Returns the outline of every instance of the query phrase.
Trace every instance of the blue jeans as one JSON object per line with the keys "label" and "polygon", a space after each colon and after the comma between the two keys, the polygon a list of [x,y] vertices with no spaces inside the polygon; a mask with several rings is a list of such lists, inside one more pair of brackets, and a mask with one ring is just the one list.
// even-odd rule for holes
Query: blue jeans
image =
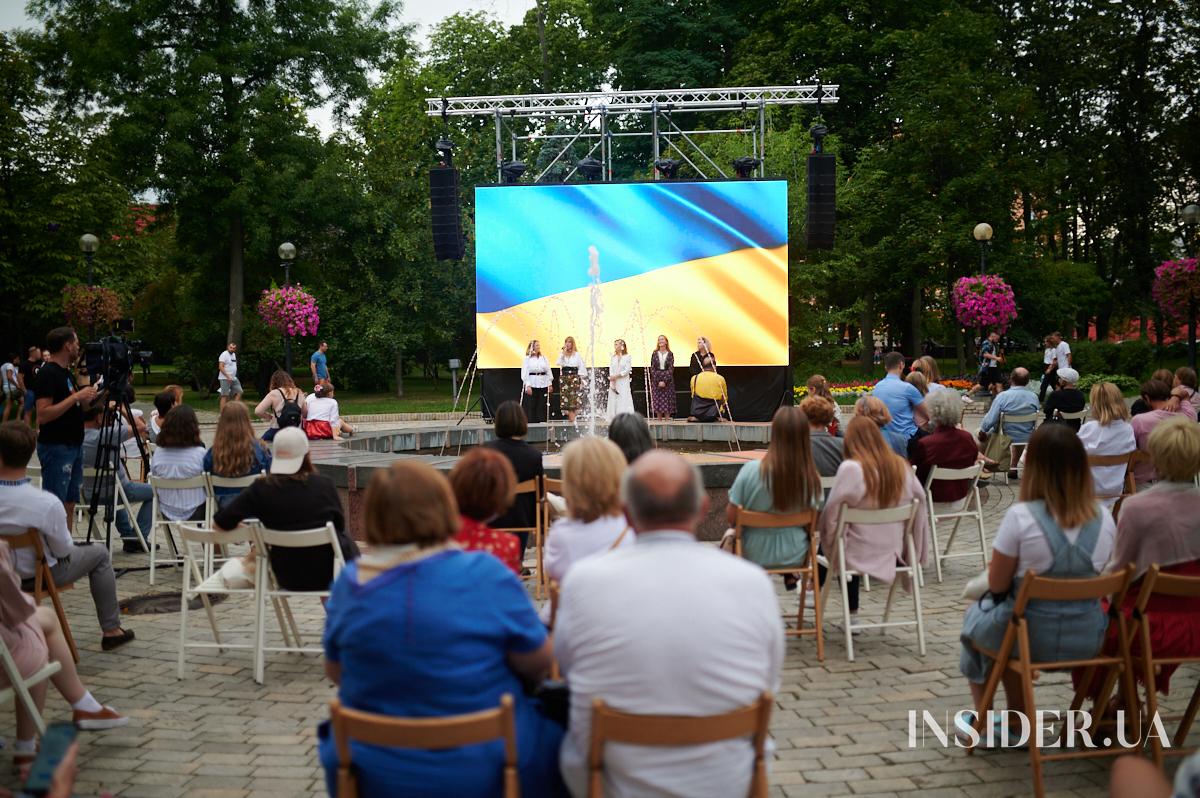
{"label": "blue jeans", "polygon": [[[121,479],[121,485],[126,497],[131,505],[141,503],[136,519],[137,527],[148,542],[151,532],[153,504],[152,503],[153,491],[149,484]],[[130,521],[128,511],[123,508],[116,513],[115,522],[120,536],[127,541],[139,541],[138,537]]]}
{"label": "blue jeans", "polygon": [[79,500],[83,474],[83,463],[82,444],[46,444],[39,442],[36,447],[42,474],[42,488],[56,496],[64,503],[75,503]]}

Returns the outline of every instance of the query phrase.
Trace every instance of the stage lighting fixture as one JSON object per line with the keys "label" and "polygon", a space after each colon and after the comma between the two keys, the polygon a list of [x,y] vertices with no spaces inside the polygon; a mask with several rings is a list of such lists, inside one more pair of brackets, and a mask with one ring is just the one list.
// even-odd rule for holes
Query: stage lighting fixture
{"label": "stage lighting fixture", "polygon": [[810,129],[810,133],[813,143],[813,153],[823,153],[823,140],[828,133],[828,129],[824,124],[817,123]]}
{"label": "stage lighting fixture", "polygon": [[761,161],[757,158],[750,156],[743,156],[733,160],[733,166],[739,179],[750,179],[754,170],[760,165]]}
{"label": "stage lighting fixture", "polygon": [[447,167],[453,167],[452,158],[453,142],[445,137],[441,137],[435,144],[435,148],[438,152],[441,159],[442,164]]}
{"label": "stage lighting fixture", "polygon": [[501,170],[504,184],[514,184],[519,182],[521,177],[527,169],[526,165],[520,161],[512,161],[502,164]]}
{"label": "stage lighting fixture", "polygon": [[654,166],[662,178],[668,180],[675,180],[677,173],[681,162],[677,159],[661,159],[655,162]]}
{"label": "stage lighting fixture", "polygon": [[576,164],[577,170],[584,176],[587,181],[592,182],[599,180],[603,174],[604,164],[599,160],[590,156],[580,160]]}

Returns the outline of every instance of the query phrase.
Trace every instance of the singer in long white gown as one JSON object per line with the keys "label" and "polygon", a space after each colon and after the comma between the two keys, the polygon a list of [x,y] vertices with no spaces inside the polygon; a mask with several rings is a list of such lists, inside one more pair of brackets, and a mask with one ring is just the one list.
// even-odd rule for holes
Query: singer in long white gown
{"label": "singer in long white gown", "polygon": [[618,414],[627,412],[631,413],[635,412],[631,387],[632,365],[631,357],[623,340],[618,339],[615,343],[614,353],[610,360],[609,380],[610,386],[606,411],[606,420],[610,421]]}

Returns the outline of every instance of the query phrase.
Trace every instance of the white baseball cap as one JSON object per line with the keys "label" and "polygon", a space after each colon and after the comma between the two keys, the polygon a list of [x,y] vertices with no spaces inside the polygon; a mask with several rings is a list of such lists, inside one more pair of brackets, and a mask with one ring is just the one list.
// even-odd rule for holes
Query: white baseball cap
{"label": "white baseball cap", "polygon": [[272,442],[272,461],[270,469],[271,474],[295,474],[300,468],[309,449],[308,440],[304,432],[298,427],[287,427],[278,431]]}
{"label": "white baseball cap", "polygon": [[1073,368],[1065,367],[1057,370],[1057,379],[1063,383],[1073,385],[1079,382],[1080,376],[1078,371]]}

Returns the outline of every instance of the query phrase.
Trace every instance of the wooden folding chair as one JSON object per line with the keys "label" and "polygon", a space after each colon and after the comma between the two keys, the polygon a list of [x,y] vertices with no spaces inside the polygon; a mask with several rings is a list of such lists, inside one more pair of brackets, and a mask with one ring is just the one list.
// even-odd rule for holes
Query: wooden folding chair
{"label": "wooden folding chair", "polygon": [[498,740],[504,740],[503,798],[519,798],[520,792],[517,765],[517,745],[513,696],[506,693],[501,696],[499,708],[461,715],[421,718],[397,718],[343,707],[336,698],[330,702],[331,726],[338,759],[337,793],[340,798],[356,798],[359,794],[356,771],[352,761],[351,742],[355,741],[376,746],[430,750],[446,749]]}
{"label": "wooden folding chair", "polygon": [[[263,684],[266,652],[324,653],[320,646],[305,647],[288,601],[289,597],[329,598],[330,590],[316,591],[296,591],[280,588],[270,567],[269,554],[272,547],[293,548],[316,548],[328,546],[333,550],[333,572],[331,581],[336,579],[345,563],[343,554],[333,524],[328,521],[324,526],[300,531],[273,530],[259,525],[254,527],[256,547],[260,557],[257,575],[259,581],[256,628],[255,681]],[[278,603],[276,610],[284,640],[283,646],[267,646],[265,639],[265,609],[267,600]]]}
{"label": "wooden folding chair", "polygon": [[[809,541],[806,567],[769,565],[762,566],[768,574],[797,574],[801,576],[798,607],[794,628],[786,628],[786,634],[794,636],[815,636],[818,661],[824,661],[824,649],[822,609],[818,572],[817,551],[817,511],[812,509],[788,514],[751,511],[736,506],[734,548],[735,555],[744,557],[743,546],[744,527],[752,527],[752,534],[778,534],[776,530],[786,527],[804,527]],[[805,628],[803,621],[805,610],[807,585],[813,588],[814,626]]]}
{"label": "wooden folding chair", "polygon": [[1125,466],[1122,491],[1119,495],[1097,495],[1096,500],[1115,499],[1119,502],[1125,498],[1136,493],[1136,486],[1133,473],[1133,465],[1137,458],[1137,449],[1127,453],[1114,455],[1100,455],[1088,454],[1087,459],[1089,469],[1097,467],[1104,467]]}
{"label": "wooden folding chair", "polygon": [[[256,600],[255,625],[261,621],[257,612],[257,598],[260,584],[259,575],[261,569],[268,566],[266,562],[257,563],[254,588],[228,588],[206,583],[201,565],[205,562],[204,553],[216,545],[249,544],[255,540],[253,528],[243,526],[228,532],[210,530],[186,523],[180,525],[179,530],[185,562],[181,596],[179,645],[177,678],[184,679],[185,667],[185,649],[190,648],[217,649],[222,652],[227,649],[241,649],[257,651],[256,642],[233,644],[222,641],[209,595],[251,595]],[[208,619],[214,642],[188,642],[187,633],[190,600],[196,596],[200,597]],[[192,544],[200,548],[201,555],[199,559],[193,555]],[[253,640],[258,641],[258,631],[256,626],[253,631]],[[280,616],[281,629],[284,624]],[[277,616],[280,609],[276,606]]]}
{"label": "wooden folding chair", "polygon": [[23,677],[12,658],[11,653],[2,639],[0,639],[0,667],[8,678],[9,686],[0,689],[0,706],[6,706],[10,699],[14,699],[25,708],[33,721],[38,735],[43,735],[46,730],[45,721],[28,689],[48,679],[61,670],[61,663],[56,661],[49,662],[27,678]]}
{"label": "wooden folding chair", "polygon": [[553,509],[548,499],[548,494],[553,493],[559,496],[563,496],[563,483],[561,479],[556,479],[548,477],[543,477],[542,482],[542,487],[541,500],[539,504],[539,510],[542,514],[541,522],[544,533],[548,533],[551,522],[551,516]]}
{"label": "wooden folding chair", "polygon": [[[150,562],[149,581],[152,586],[155,582],[157,563],[157,549],[154,542],[160,529],[164,535],[167,547],[170,552],[168,561],[172,566],[183,565],[184,559],[176,542],[174,531],[183,522],[167,519],[161,512],[160,490],[198,489],[207,492],[208,486],[207,473],[184,479],[171,479],[150,475],[149,480],[153,494],[153,504],[151,534],[148,541],[150,550]],[[212,519],[206,507],[205,518],[203,524],[203,528],[212,528]]]}
{"label": "wooden folding chair", "polygon": [[[1003,674],[1009,670],[1021,678],[1027,718],[1037,718],[1033,682],[1041,672],[1086,668],[1085,673],[1071,705],[1073,711],[1081,706],[1097,669],[1103,669],[1104,678],[1094,706],[1093,718],[1100,718],[1119,677],[1125,707],[1136,707],[1138,698],[1134,686],[1127,625],[1120,608],[1134,576],[1133,565],[1110,575],[1081,579],[1060,579],[1036,576],[1031,570],[1022,580],[1009,624],[999,650],[994,652],[976,646],[977,650],[994,662],[976,711],[973,726],[983,739],[983,729]],[[1032,662],[1028,623],[1025,613],[1030,601],[1066,601],[1101,600],[1111,596],[1109,623],[1117,623],[1117,653],[1109,656],[1101,652],[1087,659],[1045,662]],[[1116,756],[1126,752],[1120,748],[1091,748],[1044,755],[1032,739],[1029,748],[1035,796],[1044,797],[1043,762],[1105,756]],[[1131,737],[1140,741],[1140,717],[1134,711]],[[974,752],[974,746],[967,746],[968,756]],[[1019,650],[1014,660],[1014,646]]]}
{"label": "wooden folding chair", "polygon": [[[1004,472],[1005,485],[1009,484],[1008,474],[1013,471],[1017,472],[1019,477],[1023,467],[1020,463],[1020,457],[1029,443],[1025,442],[1013,442],[1010,446],[1010,463],[1008,471]],[[1010,415],[1000,414],[998,429],[1000,434],[1007,434],[1005,430],[1007,424],[1031,423],[1036,424],[1040,417],[1040,413],[1035,413],[1019,415]]]}
{"label": "wooden folding chair", "polygon": [[[1133,622],[1137,624],[1140,643],[1139,651],[1130,655],[1135,668],[1139,668],[1146,693],[1145,712],[1145,723],[1149,723],[1158,712],[1157,683],[1157,671],[1160,666],[1200,662],[1200,654],[1175,656],[1157,655],[1152,649],[1150,633],[1151,615],[1146,609],[1153,595],[1181,598],[1200,599],[1200,578],[1162,573],[1159,565],[1153,565],[1143,578],[1133,612]],[[1166,717],[1161,720],[1181,720],[1180,724],[1172,738],[1170,748],[1164,751],[1162,742],[1157,735],[1150,735],[1152,752],[1156,766],[1162,769],[1164,756],[1182,756],[1197,750],[1195,746],[1185,748],[1184,744],[1200,707],[1200,683],[1198,683],[1183,715]]]}
{"label": "wooden folding chair", "polygon": [[[920,565],[917,559],[915,543],[915,520],[919,500],[914,498],[909,504],[893,508],[877,509],[853,509],[844,504],[839,507],[833,555],[829,569],[831,577],[836,577],[841,594],[844,632],[848,661],[854,661],[852,633],[856,629],[916,626],[920,655],[924,656],[926,651],[923,614],[920,595]],[[882,621],[878,623],[852,623],[849,608],[848,585],[850,577],[861,573],[845,568],[845,530],[848,525],[869,525],[903,523],[903,549],[908,559],[908,564],[898,562],[896,568],[897,577],[904,572],[910,575],[915,615],[915,621],[888,621],[898,579],[894,579],[890,587]]]}
{"label": "wooden folding chair", "polygon": [[61,603],[60,592],[74,588],[73,583],[56,585],[46,558],[44,546],[40,532],[35,528],[31,528],[22,533],[4,534],[3,539],[13,551],[27,548],[32,550],[34,561],[34,588],[32,592],[35,601],[39,604],[45,596],[49,595],[64,636],[75,662],[79,662],[78,652],[65,611]]}
{"label": "wooden folding chair", "polygon": [[603,766],[604,744],[608,742],[660,747],[694,746],[750,736],[754,752],[754,766],[748,794],[751,798],[765,798],[769,792],[764,750],[774,698],[770,692],[764,692],[755,703],[720,715],[698,717],[631,714],[610,709],[600,697],[593,699],[588,763],[589,773],[588,798],[600,798],[603,794]]}
{"label": "wooden folding chair", "polygon": [[540,601],[545,584],[545,577],[543,569],[543,554],[544,538],[542,522],[542,504],[544,497],[542,477],[535,477],[518,483],[516,487],[516,499],[524,495],[534,495],[535,514],[533,526],[497,528],[495,531],[517,534],[525,533],[532,536],[535,550],[534,573],[528,577],[522,577],[522,581],[530,580],[534,581],[535,597]]}
{"label": "wooden folding chair", "polygon": [[[934,553],[936,576],[939,583],[943,580],[942,561],[947,559],[976,556],[976,552],[949,553],[961,521],[966,517],[977,525],[980,548],[979,554],[983,568],[987,569],[988,553],[978,482],[982,469],[982,462],[965,469],[951,469],[938,466],[932,467],[924,485],[929,518],[931,541]],[[971,486],[962,509],[939,512],[932,496],[932,483],[936,481],[969,481]],[[939,520],[954,520],[950,536],[943,551],[940,545],[937,526]]]}

